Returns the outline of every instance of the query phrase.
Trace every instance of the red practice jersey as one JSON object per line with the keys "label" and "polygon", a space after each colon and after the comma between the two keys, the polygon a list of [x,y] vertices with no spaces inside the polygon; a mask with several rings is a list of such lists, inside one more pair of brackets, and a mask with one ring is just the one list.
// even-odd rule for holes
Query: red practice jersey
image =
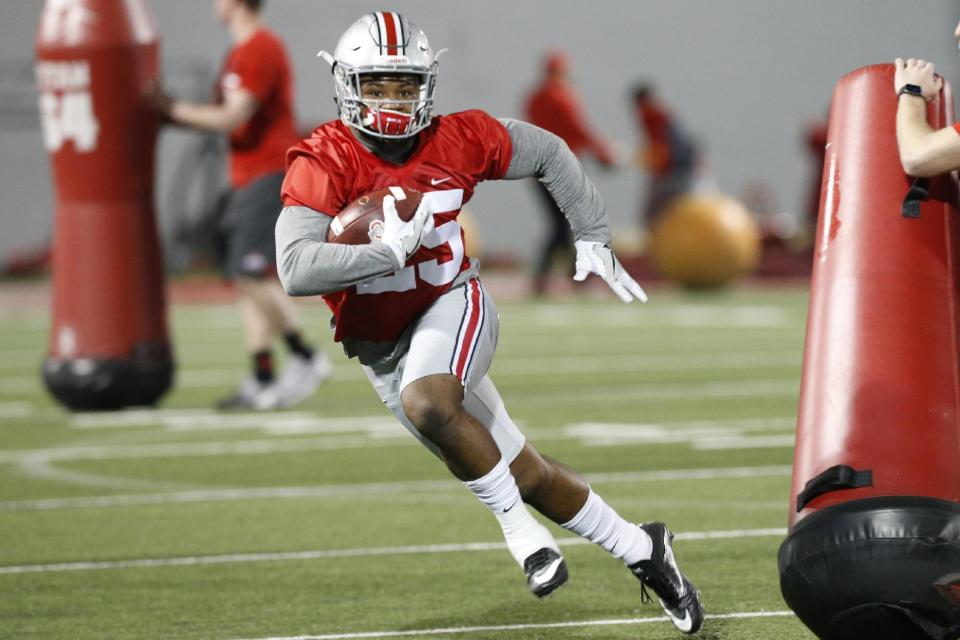
{"label": "red practice jersey", "polygon": [[456,221],[462,206],[470,200],[479,181],[503,178],[509,166],[512,150],[509,133],[497,120],[482,111],[474,110],[433,118],[430,126],[419,134],[419,147],[405,163],[397,165],[382,159],[367,150],[341,121],[332,121],[321,126],[287,154],[287,175],[282,188],[284,206],[305,206],[329,216],[335,215],[347,205],[367,193],[391,186],[419,191],[434,202],[434,231],[426,235],[420,249],[410,257],[403,268],[391,274],[324,296],[336,319],[335,341],[347,336],[360,340],[396,341],[409,324],[450,287],[457,275],[469,267],[469,258],[465,255],[463,230]]}
{"label": "red practice jersey", "polygon": [[526,106],[527,116],[530,123],[553,133],[564,140],[573,153],[580,154],[585,151],[592,153],[602,162],[608,163],[613,161],[605,142],[594,136],[587,125],[579,102],[571,86],[566,81],[546,80],[530,97]]}
{"label": "red practice jersey", "polygon": [[220,97],[227,90],[246,89],[258,100],[259,107],[250,119],[229,135],[230,161],[230,183],[235,188],[243,187],[259,177],[284,170],[285,151],[300,138],[295,129],[292,90],[293,81],[290,64],[283,44],[278,37],[268,30],[261,29],[245,42],[231,50],[225,61],[219,82]]}

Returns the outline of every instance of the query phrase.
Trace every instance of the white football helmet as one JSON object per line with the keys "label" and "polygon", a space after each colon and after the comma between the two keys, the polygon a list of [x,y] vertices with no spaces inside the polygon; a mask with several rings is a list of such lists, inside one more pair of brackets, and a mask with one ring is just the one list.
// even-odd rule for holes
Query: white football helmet
{"label": "white football helmet", "polygon": [[[431,121],[437,72],[437,59],[444,50],[433,52],[423,31],[398,13],[384,11],[365,15],[351,25],[340,38],[332,56],[324,50],[317,54],[332,65],[340,118],[345,124],[377,138],[393,139],[410,137],[427,127]],[[413,76],[419,79],[420,92],[416,100],[396,100],[362,99],[360,77],[368,74]],[[408,112],[388,108],[398,104],[409,103]]]}

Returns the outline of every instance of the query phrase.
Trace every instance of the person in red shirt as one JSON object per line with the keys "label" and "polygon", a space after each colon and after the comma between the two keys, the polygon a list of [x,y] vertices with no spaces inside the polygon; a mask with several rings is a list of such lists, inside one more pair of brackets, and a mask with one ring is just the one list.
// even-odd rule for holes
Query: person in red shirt
{"label": "person in red shirt", "polygon": [[[553,133],[560,137],[575,155],[591,154],[604,166],[609,167],[615,164],[614,155],[606,142],[592,133],[586,122],[578,97],[569,79],[569,59],[562,51],[552,51],[546,56],[543,67],[543,79],[527,100],[526,109],[527,118],[530,123]],[[563,255],[573,267],[573,240],[567,220],[544,185],[538,182],[537,195],[549,219],[550,227],[547,237],[539,252],[536,262],[533,289],[535,296],[542,296],[546,291],[551,267],[557,255]]]}
{"label": "person in red shirt", "polygon": [[[290,295],[322,295],[334,313],[335,336],[349,357],[356,357],[386,407],[497,517],[510,552],[525,574],[530,591],[542,598],[567,582],[567,566],[551,533],[528,512],[527,503],[558,524],[594,542],[625,563],[645,588],[653,589],[671,620],[683,633],[696,633],[704,618],[698,590],[680,573],[671,546],[672,535],[664,523],[631,524],[603,501],[575,471],[537,452],[513,423],[488,373],[498,339],[498,313],[480,280],[478,262],[465,253],[464,232],[456,218],[481,181],[538,177],[547,187],[573,228],[577,253],[575,280],[597,273],[624,302],[647,299],[642,289],[624,270],[609,248],[610,233],[602,200],[571,151],[558,136],[519,120],[497,119],[480,110],[433,116],[433,97],[438,72],[437,57],[421,28],[395,12],[376,12],[359,18],[342,36],[333,54],[320,53],[332,66],[340,119],[322,125],[289,151],[282,193],[284,207],[276,226],[279,275]],[[383,221],[380,235],[360,246],[325,241],[338,212],[362,196],[381,189],[390,189],[382,203]],[[395,204],[413,192],[423,194],[418,208],[408,221],[400,219]]]}
{"label": "person in red shirt", "polygon": [[[262,0],[217,0],[214,5],[217,18],[228,30],[234,45],[225,59],[217,87],[217,99],[208,105],[170,99],[157,82],[147,90],[149,100],[167,120],[184,126],[227,133],[229,141],[229,180],[232,189],[222,219],[227,242],[224,271],[235,283],[253,370],[234,394],[217,404],[222,408],[273,409],[292,405],[309,397],[332,371],[328,358],[303,340],[296,308],[283,291],[275,275],[276,254],[273,230],[280,211],[279,193],[284,174],[284,159],[287,148],[299,139],[294,122],[292,72],[283,42],[263,24],[260,14]],[[274,376],[272,341],[282,335],[291,353],[280,377]]]}
{"label": "person in red shirt", "polygon": [[647,226],[651,225],[672,199],[693,189],[698,161],[698,153],[696,147],[673,116],[657,97],[650,84],[640,84],[633,90],[633,102],[635,118],[647,137],[647,145],[638,155],[637,163],[650,173],[647,199],[641,214],[643,223]]}

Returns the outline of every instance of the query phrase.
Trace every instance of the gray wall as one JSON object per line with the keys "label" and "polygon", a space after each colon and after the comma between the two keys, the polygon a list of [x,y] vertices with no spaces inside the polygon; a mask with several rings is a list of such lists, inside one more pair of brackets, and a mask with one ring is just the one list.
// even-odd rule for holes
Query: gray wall
{"label": "gray wall", "polygon": [[[801,138],[804,125],[826,112],[832,87],[841,75],[860,66],[910,55],[934,60],[947,78],[957,78],[958,62],[952,31],[960,10],[949,0],[720,0],[712,3],[683,0],[618,0],[560,3],[549,0],[492,0],[482,1],[398,0],[388,4],[425,28],[434,47],[451,49],[442,59],[438,103],[440,113],[479,106],[497,116],[520,116],[523,96],[536,79],[543,49],[562,46],[572,53],[574,76],[595,128],[606,137],[634,144],[638,135],[628,107],[626,90],[636,79],[651,79],[705,148],[712,173],[721,189],[740,196],[748,184],[762,182],[775,193],[778,209],[800,214],[811,166]],[[1,0],[0,11],[0,259],[15,247],[40,241],[49,231],[52,217],[49,172],[33,110],[29,69],[40,0]],[[287,41],[296,69],[299,118],[306,125],[335,117],[329,71],[314,55],[319,48],[332,48],[342,30],[365,10],[383,8],[345,0],[268,0],[265,17]],[[166,74],[176,92],[201,98],[229,42],[210,13],[210,3],[196,0],[156,0],[152,3],[162,37]],[[486,246],[530,257],[543,226],[530,186],[496,182],[480,189],[472,203]],[[615,227],[634,227],[643,178],[635,172],[605,173],[591,167]],[[196,136],[185,132],[167,132],[161,141],[160,224],[170,228],[169,197],[171,176]]]}

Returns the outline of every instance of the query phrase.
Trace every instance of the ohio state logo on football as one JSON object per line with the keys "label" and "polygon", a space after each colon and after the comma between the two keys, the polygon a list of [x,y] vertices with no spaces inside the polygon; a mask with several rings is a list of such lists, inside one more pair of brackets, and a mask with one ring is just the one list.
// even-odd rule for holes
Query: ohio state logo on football
{"label": "ohio state logo on football", "polygon": [[372,220],[369,225],[368,230],[368,235],[371,242],[379,241],[382,237],[384,232],[384,224],[382,220]]}

